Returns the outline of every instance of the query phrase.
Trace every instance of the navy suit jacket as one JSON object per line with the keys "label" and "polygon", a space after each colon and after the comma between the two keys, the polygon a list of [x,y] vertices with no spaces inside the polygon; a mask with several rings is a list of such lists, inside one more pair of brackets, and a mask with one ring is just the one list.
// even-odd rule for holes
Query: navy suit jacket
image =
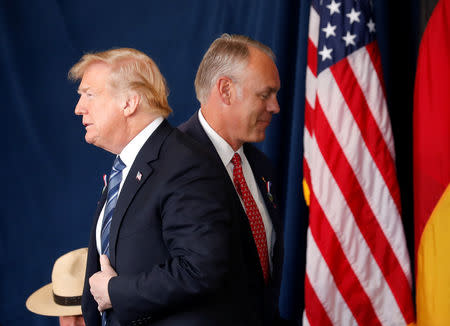
{"label": "navy suit jacket", "polygon": [[246,297],[249,303],[247,313],[249,317],[248,325],[276,325],[280,324],[278,308],[279,289],[280,289],[283,252],[282,227],[279,215],[277,200],[274,186],[271,191],[270,197],[265,182],[270,181],[275,184],[274,175],[271,164],[267,156],[251,144],[244,144],[244,152],[253,172],[256,182],[263,197],[275,231],[275,241],[272,259],[273,268],[270,281],[265,285],[257,251],[247,216],[232,182],[214,146],[201,125],[196,112],[190,119],[178,127],[182,131],[201,143],[207,149],[211,152],[216,162],[220,164],[225,176],[226,190],[231,201],[229,205],[233,212],[233,244],[239,244],[233,249],[233,256],[240,256],[241,262],[233,262],[242,266],[235,271],[234,280],[239,283],[242,291],[241,297]]}
{"label": "navy suit jacket", "polygon": [[[232,217],[227,205],[229,199],[223,190],[225,186],[222,169],[199,144],[164,121],[147,140],[138,154],[126,178],[115,208],[110,231],[110,261],[118,276],[111,279],[108,286],[112,307],[107,315],[110,321],[109,325],[205,326],[216,325],[247,325],[244,305],[239,307],[240,299],[235,299],[238,292],[232,279],[231,244]],[[99,270],[99,257],[96,247],[96,224],[106,198],[105,189],[99,202],[91,230],[85,284],[82,299],[83,314],[88,326],[100,326],[101,318],[89,289],[89,278]]]}

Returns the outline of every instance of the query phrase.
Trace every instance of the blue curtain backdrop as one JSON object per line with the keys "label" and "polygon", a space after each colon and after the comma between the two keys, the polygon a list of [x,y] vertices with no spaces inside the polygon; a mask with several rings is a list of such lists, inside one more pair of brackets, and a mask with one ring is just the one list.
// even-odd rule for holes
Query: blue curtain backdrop
{"label": "blue curtain backdrop", "polygon": [[[304,82],[309,1],[279,0],[198,0],[136,1],[0,0],[0,80],[1,110],[5,116],[2,134],[7,143],[2,155],[2,186],[0,232],[0,326],[57,325],[57,318],[37,316],[25,310],[25,300],[30,294],[50,281],[53,261],[67,251],[86,246],[93,215],[103,185],[102,176],[109,171],[114,156],[85,143],[81,119],[73,114],[77,98],[77,85],[67,81],[67,71],[85,52],[121,47],[133,47],[145,52],[153,58],[165,76],[171,91],[169,101],[174,111],[168,120],[175,126],[187,119],[199,106],[195,98],[193,82],[198,64],[210,43],[224,32],[248,35],[272,47],[277,56],[282,86],[279,95],[281,111],[268,129],[267,138],[260,146],[273,160],[280,173],[281,187],[280,191],[281,205],[285,219],[286,253],[280,309],[285,318],[297,319],[302,313],[306,217],[301,188]],[[391,3],[387,0],[374,1],[377,17],[377,29],[383,60],[387,93],[396,143],[398,169],[404,212],[404,222],[410,248],[412,248],[411,144],[412,90],[418,41],[418,5],[415,0],[404,4]]]}

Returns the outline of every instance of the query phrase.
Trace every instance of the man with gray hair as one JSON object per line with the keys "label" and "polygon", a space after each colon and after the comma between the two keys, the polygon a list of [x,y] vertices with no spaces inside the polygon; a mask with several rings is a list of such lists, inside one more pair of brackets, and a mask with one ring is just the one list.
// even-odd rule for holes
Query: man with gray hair
{"label": "man with gray hair", "polygon": [[241,260],[234,264],[233,277],[247,297],[248,325],[277,325],[281,322],[279,318],[278,305],[282,260],[282,227],[279,215],[274,185],[274,175],[268,157],[248,142],[259,142],[265,139],[265,131],[271,121],[272,116],[280,111],[276,96],[280,86],[280,79],[271,49],[259,42],[245,36],[224,34],[215,40],[205,54],[197,72],[195,83],[196,94],[202,108],[178,128],[200,142],[213,153],[216,161],[220,163],[224,171],[226,186],[225,190],[230,196],[234,220],[233,241],[235,255]]}

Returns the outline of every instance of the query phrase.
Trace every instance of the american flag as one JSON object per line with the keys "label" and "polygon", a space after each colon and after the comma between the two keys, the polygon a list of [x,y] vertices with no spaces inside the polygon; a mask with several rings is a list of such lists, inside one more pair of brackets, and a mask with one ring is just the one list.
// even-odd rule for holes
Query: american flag
{"label": "american flag", "polygon": [[310,12],[304,138],[304,174],[305,197],[309,205],[309,219],[305,289],[305,310],[303,318],[303,325],[407,325],[414,322],[414,314],[411,290],[411,278],[410,263],[401,218],[400,194],[396,177],[394,143],[383,87],[381,61],[376,38],[376,29],[371,0],[312,0]]}

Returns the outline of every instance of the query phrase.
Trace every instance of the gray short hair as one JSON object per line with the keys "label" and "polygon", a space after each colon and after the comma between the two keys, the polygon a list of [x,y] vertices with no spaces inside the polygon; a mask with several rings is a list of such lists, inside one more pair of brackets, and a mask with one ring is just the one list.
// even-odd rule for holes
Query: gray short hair
{"label": "gray short hair", "polygon": [[272,50],[267,46],[244,35],[237,35],[223,34],[213,42],[205,54],[199,66],[195,80],[195,87],[197,99],[202,103],[205,103],[217,79],[223,76],[226,76],[237,82],[241,71],[247,66],[250,54],[249,46],[255,47],[268,55],[271,59],[275,61],[275,56]]}

